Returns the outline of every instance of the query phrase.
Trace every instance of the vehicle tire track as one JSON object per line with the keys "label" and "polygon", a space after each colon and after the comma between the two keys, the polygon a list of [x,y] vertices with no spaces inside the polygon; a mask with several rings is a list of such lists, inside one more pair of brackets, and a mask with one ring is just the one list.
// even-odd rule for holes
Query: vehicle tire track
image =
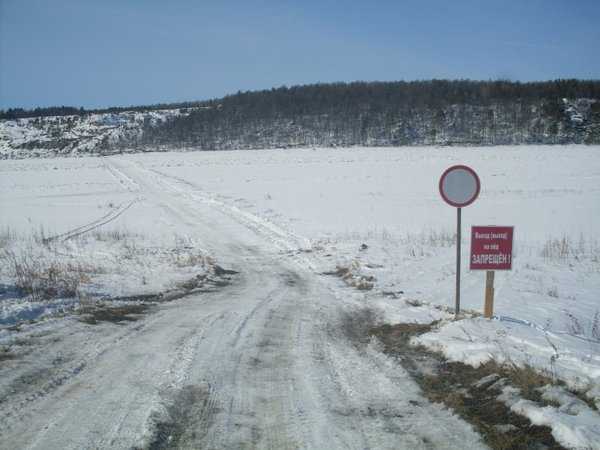
{"label": "vehicle tire track", "polygon": [[[320,264],[316,255],[301,255],[303,240],[259,217],[154,170],[145,169],[130,160],[109,160],[119,171],[139,185],[141,192],[148,193],[145,203],[190,238],[200,240],[218,256],[241,273],[235,283],[225,293],[209,295],[202,306],[192,310],[199,317],[218,312],[218,320],[202,331],[200,339],[169,341],[176,353],[181,345],[186,356],[181,362],[171,359],[171,367],[188,367],[183,378],[170,378],[158,384],[158,394],[154,397],[151,417],[122,416],[121,424],[144,422],[149,438],[145,445],[218,448],[395,448],[404,446],[440,448],[462,444],[478,448],[478,436],[448,412],[433,407],[420,397],[423,407],[415,409],[403,393],[406,388],[414,389],[403,371],[396,377],[376,359],[356,348],[349,338],[338,331],[345,306],[356,311],[360,301],[331,281],[319,276],[314,267]],[[461,431],[459,440],[428,441],[431,428],[430,415],[447,426]],[[418,410],[416,416],[404,417],[394,403],[390,404],[390,396],[403,398],[402,411]],[[153,343],[161,335],[158,329],[151,337]],[[109,441],[113,447],[128,441]],[[175,322],[185,320],[179,314]],[[125,435],[128,428],[117,431]],[[195,346],[192,356],[188,350]]]}
{"label": "vehicle tire track", "polygon": [[[121,203],[105,215],[93,221],[63,233],[59,234],[43,239],[43,243],[46,245],[54,241],[61,240],[63,242],[94,230],[115,220],[128,210],[137,202],[141,200],[140,196],[136,195],[133,199]],[[125,189],[134,194],[141,189],[139,184],[117,169],[104,158],[103,162],[106,169]]]}

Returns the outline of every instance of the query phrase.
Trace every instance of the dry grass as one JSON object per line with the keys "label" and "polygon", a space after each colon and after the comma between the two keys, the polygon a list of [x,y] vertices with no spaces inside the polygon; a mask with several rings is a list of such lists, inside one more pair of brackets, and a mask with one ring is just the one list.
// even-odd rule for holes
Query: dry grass
{"label": "dry grass", "polygon": [[592,318],[585,319],[576,316],[572,313],[568,311],[565,311],[565,315],[567,319],[567,326],[569,333],[575,336],[580,336],[597,341],[600,345],[600,311],[597,310]]}
{"label": "dry grass", "polygon": [[64,262],[55,257],[49,257],[42,254],[21,253],[5,250],[0,257],[9,276],[14,280],[17,290],[30,297],[33,301],[54,298],[73,298],[81,296],[80,286],[89,281],[89,274],[93,269],[72,260]]}
{"label": "dry grass", "polygon": [[413,257],[420,257],[431,256],[432,252],[435,253],[435,249],[449,248],[456,245],[457,236],[455,231],[450,231],[443,229],[439,230],[431,228],[427,229],[423,229],[418,233],[408,233],[405,238],[406,248],[407,253]]}
{"label": "dry grass", "polygon": [[[410,338],[429,331],[434,324],[406,324],[383,325],[372,328],[370,332],[382,342],[386,353],[395,356],[420,386],[425,396],[432,402],[442,403],[451,408],[465,420],[471,423],[482,436],[489,448],[501,450],[537,448],[560,449],[562,448],[554,439],[548,427],[532,425],[528,419],[515,413],[497,398],[503,386],[510,385],[520,388],[523,396],[533,401],[541,401],[541,395],[537,389],[553,382],[552,378],[537,372],[530,366],[519,367],[513,364],[500,365],[493,360],[477,368],[456,362],[448,362],[442,355],[420,347],[410,345]],[[427,367],[436,367],[434,372],[423,370],[424,362]]]}
{"label": "dry grass", "polygon": [[412,234],[407,234],[406,239],[407,242],[431,247],[451,247],[456,245],[457,236],[455,231],[450,231],[443,229],[439,230],[430,228],[428,229],[423,229],[420,233]]}
{"label": "dry grass", "polygon": [[581,260],[589,260],[595,262],[600,262],[600,246],[597,240],[593,238],[585,238],[582,234],[576,239],[566,234],[559,238],[548,238],[539,251],[539,256],[550,259],[557,259],[566,260],[570,259]]}
{"label": "dry grass", "polygon": [[92,237],[97,241],[106,242],[120,242],[129,239],[133,238],[135,235],[131,232],[123,228],[107,229],[97,228],[90,232]]}
{"label": "dry grass", "polygon": [[100,322],[106,322],[119,323],[136,321],[151,305],[143,303],[141,304],[134,304],[122,306],[111,307],[104,305],[91,306],[80,309],[78,312],[84,316],[82,320],[84,322],[94,325]]}
{"label": "dry grass", "polygon": [[527,399],[541,403],[541,395],[539,388],[549,385],[554,385],[559,384],[557,380],[550,376],[537,370],[531,364],[526,364],[522,366],[518,366],[512,363],[501,367],[499,371],[503,373],[506,377],[508,384],[519,388],[522,396]]}
{"label": "dry grass", "polygon": [[11,245],[18,239],[18,235],[13,228],[5,227],[0,230],[0,250],[7,248]]}
{"label": "dry grass", "polygon": [[16,358],[16,355],[10,353],[10,348],[6,347],[2,347],[1,349],[0,347],[0,362],[3,361],[11,360]]}

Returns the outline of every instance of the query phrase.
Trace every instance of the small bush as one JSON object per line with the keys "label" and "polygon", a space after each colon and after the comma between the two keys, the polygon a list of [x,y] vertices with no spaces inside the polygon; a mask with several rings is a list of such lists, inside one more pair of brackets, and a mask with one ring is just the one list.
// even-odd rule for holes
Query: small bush
{"label": "small bush", "polygon": [[600,342],[600,311],[597,310],[592,318],[586,320],[576,316],[572,313],[565,310],[564,312],[567,319],[567,328],[570,334],[576,336],[582,336]]}
{"label": "small bush", "polygon": [[9,276],[14,279],[17,290],[35,300],[40,300],[52,298],[72,298],[81,296],[80,289],[82,284],[89,281],[86,270],[82,265],[71,262],[63,263],[55,259],[49,259],[40,255],[20,254],[10,251],[5,251],[2,258],[6,265]]}

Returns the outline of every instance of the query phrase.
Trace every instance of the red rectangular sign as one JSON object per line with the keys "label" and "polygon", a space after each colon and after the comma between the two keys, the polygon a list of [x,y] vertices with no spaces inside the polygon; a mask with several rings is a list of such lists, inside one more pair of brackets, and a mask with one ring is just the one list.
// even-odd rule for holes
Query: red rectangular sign
{"label": "red rectangular sign", "polygon": [[470,270],[485,270],[489,271],[500,270],[512,270],[512,264],[513,236],[514,227],[510,226],[472,226],[471,235],[471,245]]}

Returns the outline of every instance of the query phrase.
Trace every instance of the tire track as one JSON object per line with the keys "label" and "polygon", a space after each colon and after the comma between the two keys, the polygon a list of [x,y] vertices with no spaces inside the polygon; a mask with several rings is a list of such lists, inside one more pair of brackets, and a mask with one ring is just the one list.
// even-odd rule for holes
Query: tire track
{"label": "tire track", "polygon": [[[222,318],[218,326],[211,326],[200,341],[181,395],[194,401],[183,400],[187,406],[171,413],[172,422],[185,432],[167,438],[169,446],[217,448],[379,448],[420,447],[440,448],[464,444],[476,449],[480,441],[467,427],[448,412],[430,405],[417,393],[418,389],[399,365],[393,368],[401,373],[396,375],[375,357],[356,348],[349,338],[338,330],[345,309],[355,311],[364,300],[316,274],[313,268],[320,263],[318,255],[301,255],[302,240],[259,217],[223,202],[176,178],[120,160],[122,170],[146,190],[155,192],[154,205],[189,235],[213,243],[216,254],[226,258],[242,272],[238,283],[228,290],[229,303],[221,308]],[[460,438],[437,440],[430,438],[432,422],[461,431]],[[405,389],[413,393],[421,406],[416,409]],[[393,397],[402,398],[400,403],[390,403]]]}
{"label": "tire track", "polygon": [[113,221],[123,214],[137,202],[141,199],[139,198],[132,199],[134,200],[124,202],[119,205],[113,210],[104,216],[94,221],[81,226],[67,232],[43,239],[43,243],[46,245],[54,241],[61,240],[63,242],[89,232]]}
{"label": "tire track", "polygon": [[[63,233],[43,239],[43,243],[46,245],[54,241],[62,240],[63,242],[89,232],[113,221],[127,211],[137,202],[141,200],[140,196],[136,195],[134,199],[122,203],[105,215],[93,221]],[[134,194],[140,191],[141,187],[132,179],[117,169],[103,157],[103,164],[105,168],[125,189]]]}

